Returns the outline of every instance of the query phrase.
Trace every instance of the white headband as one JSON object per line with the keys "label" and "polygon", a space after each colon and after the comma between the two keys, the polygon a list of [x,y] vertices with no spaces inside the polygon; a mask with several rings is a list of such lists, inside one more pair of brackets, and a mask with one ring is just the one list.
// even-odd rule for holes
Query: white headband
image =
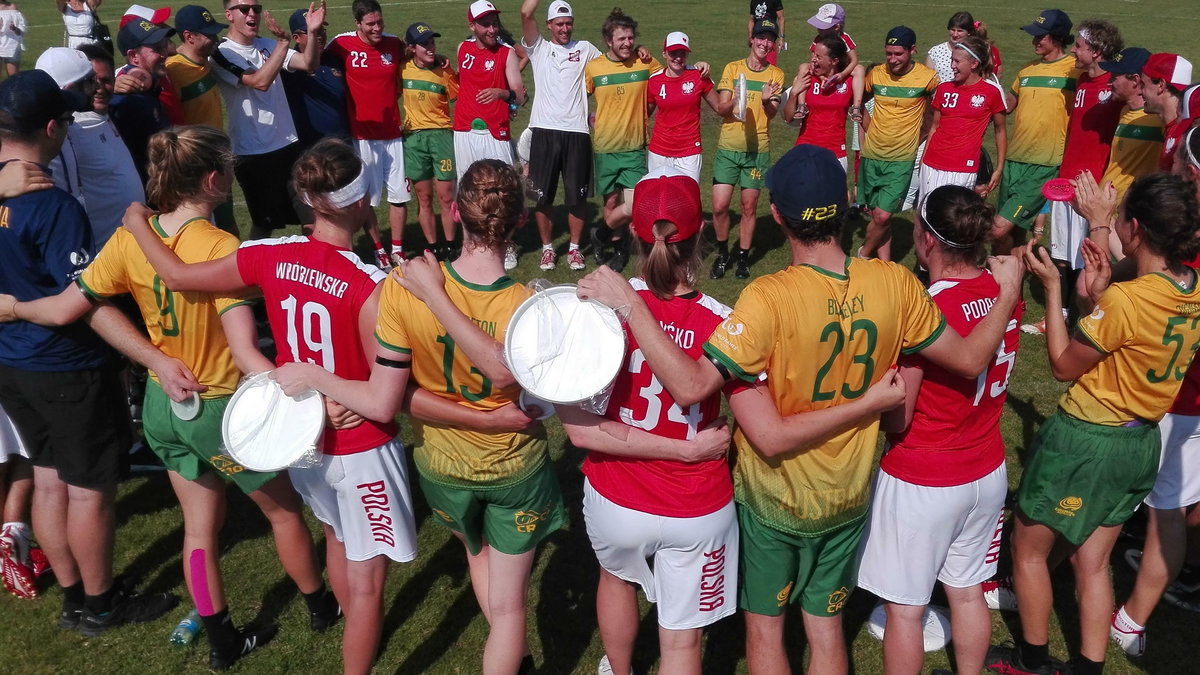
{"label": "white headband", "polygon": [[[360,169],[358,175],[349,183],[343,187],[323,194],[324,199],[335,208],[345,208],[362,199],[367,193],[367,183],[364,171]],[[312,202],[308,194],[303,194],[302,198],[307,205],[312,206]]]}
{"label": "white headband", "polygon": [[982,62],[981,58],[968,48],[960,42],[961,43],[955,43],[953,47],[959,48],[969,54],[972,58],[978,62]]}
{"label": "white headband", "polygon": [[947,247],[955,249],[966,249],[971,248],[971,246],[954,242],[942,235],[930,221],[927,215],[926,209],[928,198],[932,195],[932,191],[922,198],[919,205],[919,210],[924,227],[939,241]]}
{"label": "white headband", "polygon": [[1183,143],[1190,165],[1196,169],[1200,169],[1200,164],[1192,150],[1191,145],[1191,140],[1196,131],[1197,127],[1190,128],[1183,139],[1184,143]]}

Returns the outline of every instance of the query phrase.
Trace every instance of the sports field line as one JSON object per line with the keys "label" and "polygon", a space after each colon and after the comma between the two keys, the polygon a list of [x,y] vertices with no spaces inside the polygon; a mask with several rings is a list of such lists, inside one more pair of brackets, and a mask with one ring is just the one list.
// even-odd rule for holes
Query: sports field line
{"label": "sports field line", "polygon": [[[453,2],[457,3],[463,0],[409,0],[407,1],[385,2],[379,2],[382,7],[397,6],[426,5],[437,4],[447,4]],[[57,26],[62,28],[62,23],[29,25],[27,28],[51,28]],[[327,10],[342,9],[350,9],[352,5],[328,5]]]}

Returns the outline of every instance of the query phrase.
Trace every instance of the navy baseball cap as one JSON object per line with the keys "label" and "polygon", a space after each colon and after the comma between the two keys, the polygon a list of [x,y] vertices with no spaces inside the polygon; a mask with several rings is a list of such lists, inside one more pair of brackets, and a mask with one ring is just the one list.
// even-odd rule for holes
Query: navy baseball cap
{"label": "navy baseball cap", "polygon": [[1138,47],[1130,47],[1124,49],[1111,60],[1101,61],[1098,65],[1105,71],[1113,74],[1124,75],[1139,75],[1152,54],[1149,50]]}
{"label": "navy baseball cap", "polygon": [[421,22],[417,22],[408,27],[405,34],[405,42],[411,44],[423,44],[432,39],[441,37],[441,34],[434,31],[427,23]]}
{"label": "navy baseball cap", "polygon": [[790,220],[812,222],[820,221],[846,213],[847,207],[846,172],[832,151],[809,143],[795,146],[784,154],[766,173],[765,184],[769,192],[771,202],[783,216]]}
{"label": "navy baseball cap", "polygon": [[769,33],[778,38],[779,32],[777,24],[769,19],[759,19],[754,22],[753,28],[751,33],[752,37],[756,36],[762,33]]}
{"label": "navy baseball cap", "polygon": [[[289,29],[291,33],[303,33],[307,32],[307,23],[306,19],[308,10],[303,8],[297,10],[292,13],[289,19]],[[323,25],[328,25],[328,22],[324,22]]]}
{"label": "navy baseball cap", "polygon": [[119,50],[123,54],[142,46],[156,44],[165,40],[176,34],[176,30],[170,27],[152,23],[144,18],[130,22],[120,29],[117,40]]}
{"label": "navy baseball cap", "polygon": [[28,133],[43,127],[52,120],[59,119],[69,114],[87,109],[89,102],[76,92],[62,89],[48,73],[36,69],[19,72],[0,83],[0,129],[20,134]]}
{"label": "navy baseball cap", "polygon": [[909,27],[901,25],[893,28],[888,32],[885,38],[885,46],[901,46],[907,48],[915,47],[917,38],[915,31]]}
{"label": "navy baseball cap", "polygon": [[1032,23],[1021,27],[1022,30],[1033,36],[1040,36],[1048,34],[1059,36],[1066,36],[1070,34],[1073,24],[1069,17],[1064,11],[1056,9],[1048,9],[1040,13]]}
{"label": "navy baseball cap", "polygon": [[203,34],[215,38],[222,30],[227,29],[228,25],[215,21],[211,13],[203,7],[195,5],[186,5],[176,13],[175,28],[177,32],[181,34],[185,31]]}

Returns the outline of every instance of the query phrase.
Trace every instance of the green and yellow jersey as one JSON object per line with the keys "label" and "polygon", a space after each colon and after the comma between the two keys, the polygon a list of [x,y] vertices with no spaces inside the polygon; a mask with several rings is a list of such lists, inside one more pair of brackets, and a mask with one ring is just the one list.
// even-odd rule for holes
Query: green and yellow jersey
{"label": "green and yellow jersey", "polygon": [[[741,294],[731,315],[712,333],[703,350],[743,381],[752,382],[764,371],[775,406],[783,416],[828,408],[860,397],[896,363],[900,354],[917,352],[937,339],[946,325],[942,314],[918,280],[904,267],[879,260],[847,259],[843,270],[836,272],[807,265],[793,266],[751,282]],[[816,536],[864,517],[869,501],[869,479],[874,466],[879,420],[875,417],[800,451],[764,460],[739,428],[733,435],[738,458],[735,473],[735,497],[766,525],[800,536]]]}
{"label": "green and yellow jersey", "polygon": [[452,129],[449,103],[457,98],[458,88],[458,78],[453,69],[448,66],[429,69],[421,67],[408,60],[402,69],[400,75],[402,82],[403,130],[405,134],[424,129]]}
{"label": "green and yellow jersey", "polygon": [[648,141],[647,108],[647,88],[649,77],[663,68],[653,57],[648,64],[634,57],[626,61],[614,61],[605,54],[589,61],[585,66],[584,77],[587,92],[595,96],[596,102],[593,135],[594,153],[613,153],[644,149]]}
{"label": "green and yellow jersey", "polygon": [[784,72],[773,64],[760,71],[751,70],[745,58],[726,64],[716,88],[718,92],[733,92],[739,76],[745,74],[747,86],[747,101],[745,119],[739,122],[731,113],[723,118],[718,139],[718,149],[740,152],[769,152],[769,121],[763,109],[761,94],[764,85],[769,82],[774,85],[774,96],[781,96],[783,90]]}
{"label": "green and yellow jersey", "polygon": [[[97,256],[76,281],[85,294],[98,300],[126,293],[131,293],[140,310],[152,344],[166,354],[183,362],[208,389],[200,395],[205,399],[232,395],[241,375],[235,364],[220,321],[220,314],[246,301],[242,298],[225,296],[204,292],[173,292],[165,286],[130,233],[119,227]],[[185,264],[215,260],[236,252],[239,243],[236,237],[217,228],[207,219],[198,218],[187,221],[174,236],[167,236],[154,216],[149,222],[165,243]]]}
{"label": "green and yellow jersey", "polygon": [[1144,108],[1127,109],[1123,112],[1115,131],[1107,167],[1101,182],[1109,181],[1117,189],[1118,202],[1136,178],[1158,171],[1159,161],[1164,140],[1164,126],[1160,117],[1156,114],[1146,112]]}
{"label": "green and yellow jersey", "polygon": [[1011,92],[1019,98],[1012,114],[1014,121],[1008,136],[1007,160],[1045,166],[1059,166],[1062,162],[1070,111],[1074,101],[1074,94],[1080,71],[1074,67],[1074,56],[1068,55],[1054,61],[1035,61],[1020,69],[1011,86]]}
{"label": "green and yellow jersey", "polygon": [[1075,381],[1060,400],[1060,407],[1071,416],[1095,424],[1118,426],[1134,420],[1159,421],[1176,397],[1200,340],[1200,296],[1194,270],[1192,284],[1186,290],[1164,274],[1148,274],[1126,282],[1113,283],[1102,295],[1093,313],[1079,320],[1076,333],[1107,356]]}
{"label": "green and yellow jersey", "polygon": [[220,129],[224,129],[223,106],[217,86],[217,81],[207,63],[196,63],[182,54],[177,53],[168,58],[165,63],[166,73],[179,94],[184,116],[187,124],[201,124]]}
{"label": "green and yellow jersey", "polygon": [[863,157],[886,161],[915,161],[924,117],[929,108],[930,96],[939,84],[936,72],[921,63],[914,63],[912,69],[903,76],[895,77],[885,64],[877,66],[868,73],[864,84],[875,102],[862,151]]}
{"label": "green and yellow jersey", "polygon": [[[521,390],[517,385],[502,389],[493,385],[462,351],[428,307],[405,289],[392,277],[383,286],[375,337],[384,348],[411,356],[412,377],[417,385],[441,397],[478,410],[491,410],[516,401]],[[416,443],[413,453],[417,467],[426,479],[447,485],[500,487],[518,482],[539,468],[546,459],[547,442],[544,429],[539,424],[532,433],[487,433],[413,420]],[[520,304],[532,294],[531,290],[507,277],[485,286],[464,281],[449,263],[443,263],[446,291],[456,306],[485,332],[503,344],[511,317]]]}

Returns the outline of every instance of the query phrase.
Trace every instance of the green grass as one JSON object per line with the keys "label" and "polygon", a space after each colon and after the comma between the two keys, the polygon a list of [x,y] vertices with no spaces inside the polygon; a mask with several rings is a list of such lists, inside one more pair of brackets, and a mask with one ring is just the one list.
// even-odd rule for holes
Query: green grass
{"label": "green grass", "polygon": [[[376,671],[403,673],[478,673],[487,627],[475,605],[461,548],[417,498],[421,556],[412,563],[392,566],[386,591],[385,639]],[[569,445],[556,422],[551,421],[551,447],[571,515],[570,526],[550,539],[539,554],[531,583],[529,637],[536,660],[546,673],[592,673],[603,651],[594,624],[595,565],[580,514],[582,452]],[[233,495],[222,543],[222,563],[233,615],[238,622],[277,620],[282,629],[278,640],[240,665],[243,672],[336,672],[340,666],[340,627],[321,637],[308,632],[303,604],[277,563],[265,522],[245,498]],[[32,673],[201,672],[207,667],[203,645],[180,649],[167,644],[167,636],[184,607],[161,620],[90,640],[52,628],[62,594],[54,587],[35,602],[0,597],[0,651],[9,667]],[[125,482],[119,495],[116,567],[142,576],[145,588],[187,596],[180,569],[181,517],[175,498],[163,475]],[[744,55],[745,2],[660,0],[619,3],[641,22],[641,40],[654,50],[668,31],[682,29],[691,34],[695,60],[708,60],[716,69]],[[1059,4],[1078,22],[1093,15],[1108,18],[1124,29],[1127,44],[1181,53],[1200,64],[1200,53],[1191,37],[1200,25],[1187,4],[1162,0],[1073,0]],[[1047,373],[1043,338],[1022,336],[1022,349],[1009,388],[1009,411],[1002,421],[1013,485],[1020,476],[1020,457],[1064,388]],[[843,0],[863,63],[879,60],[882,35],[901,22],[917,30],[922,48],[943,41],[946,17],[971,3]],[[1150,654],[1135,664],[1114,648],[1109,653],[1109,673],[1188,673],[1195,618],[1164,605],[1150,621]],[[976,18],[985,21],[1002,51],[1009,78],[1031,55],[1026,35],[1017,29],[1046,5],[1038,0],[1016,0],[979,7]],[[413,21],[429,21],[442,35],[441,50],[451,54],[459,34],[465,34],[466,0],[382,2],[390,31],[399,34]],[[745,672],[741,619],[733,617],[708,630],[704,673]],[[846,629],[857,673],[881,672],[881,646],[862,629],[873,601],[863,592],[854,596],[846,614]],[[25,0],[21,5],[30,25],[25,65],[30,68],[44,47],[61,44],[62,26],[49,0]],[[1062,658],[1079,641],[1070,573],[1057,576],[1052,651]],[[781,65],[791,77],[812,31],[803,21],[821,2],[787,2],[790,51],[781,55]],[[776,270],[788,263],[779,234],[761,206],[754,267],[758,274]],[[514,276],[522,281],[545,276],[559,283],[577,278],[564,267],[546,275],[536,268],[537,233],[529,226],[517,235],[524,252]],[[577,0],[577,37],[599,42],[599,26],[610,4]],[[645,605],[636,658],[639,671],[652,670],[657,653],[654,613]],[[732,305],[744,283],[732,278],[700,284],[704,291]],[[348,0],[332,0],[330,33],[352,29]],[[792,618],[787,635],[795,666],[799,669],[805,643],[797,616]],[[1123,544],[1114,557],[1118,598],[1128,594],[1132,579],[1120,556]],[[1015,616],[994,614],[994,641],[1004,641],[1017,626]],[[500,0],[508,28],[519,36],[518,1]],[[108,0],[100,12],[115,33],[124,2]],[[791,145],[791,129],[773,123],[776,156]],[[298,4],[266,0],[282,24]],[[705,111],[705,147],[715,148],[716,118]],[[945,652],[928,655],[926,668],[949,666]],[[899,223],[898,249],[911,261],[904,223]],[[404,238],[416,248],[421,234],[412,221]],[[1030,297],[1027,319],[1040,318],[1041,303]],[[862,235],[860,222],[847,236],[857,242]],[[241,224],[248,222],[238,194]],[[528,108],[514,127],[523,129]]]}

